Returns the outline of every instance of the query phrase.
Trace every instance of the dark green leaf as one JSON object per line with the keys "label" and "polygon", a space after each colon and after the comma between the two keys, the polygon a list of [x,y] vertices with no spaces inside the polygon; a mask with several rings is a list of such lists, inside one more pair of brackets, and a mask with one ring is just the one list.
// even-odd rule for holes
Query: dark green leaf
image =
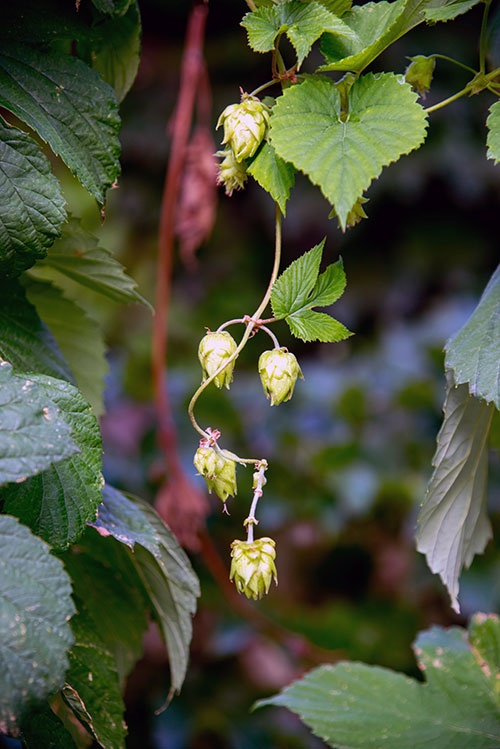
{"label": "dark green leaf", "polygon": [[356,35],[345,23],[319,3],[314,1],[306,3],[296,0],[289,0],[288,2],[276,4],[271,7],[265,7],[246,14],[241,25],[246,28],[250,47],[256,52],[265,52],[273,50],[276,38],[284,33],[296,50],[299,68],[309,53],[314,42],[325,32],[329,32],[336,36],[354,39]]}
{"label": "dark green leaf", "polygon": [[76,2],[62,3],[58,0],[44,0],[43,14],[40,10],[40,0],[23,0],[23,3],[3,3],[2,12],[2,23],[0,27],[0,39],[18,42],[22,42],[31,45],[42,45],[47,46],[54,42],[79,40],[92,34],[92,15],[89,8],[83,2],[78,9]]}
{"label": "dark green leaf", "polygon": [[79,541],[77,547],[72,547],[62,555],[62,559],[72,580],[74,594],[77,601],[82,601],[85,608],[99,626],[100,635],[109,652],[113,654],[121,685],[141,655],[143,646],[143,635],[147,625],[146,615],[149,603],[143,591],[141,582],[136,572],[130,549],[117,541],[112,536],[102,537],[94,528],[88,528],[85,534]]}
{"label": "dark green leaf", "polygon": [[446,344],[446,368],[453,370],[454,381],[456,385],[467,383],[470,394],[493,404],[500,410],[500,265],[491,278],[475,310],[467,322]]}
{"label": "dark green leaf", "polygon": [[397,76],[392,74],[368,74],[358,79],[350,88],[348,102],[348,113],[342,112],[342,102],[338,87],[332,80],[325,78],[308,78],[302,83],[288,88],[278,99],[271,118],[270,141],[280,156],[308,175],[313,183],[317,184],[335,209],[341,226],[345,228],[349,212],[373,180],[379,176],[382,168],[421,145],[425,137],[427,124],[425,111],[417,102],[417,94]]}
{"label": "dark green leaf", "polygon": [[124,706],[114,659],[100,637],[99,628],[85,611],[80,611],[71,621],[75,642],[69,653],[70,666],[66,676],[66,683],[62,690],[63,699],[76,717],[101,746],[107,749],[123,749],[125,745],[126,726],[123,721]]}
{"label": "dark green leaf", "polygon": [[63,358],[51,333],[39,318],[34,307],[27,301],[24,290],[18,281],[0,281],[0,356],[13,364],[17,371],[26,372],[32,371],[49,375],[61,379],[73,381],[73,375],[68,365]]}
{"label": "dark green leaf", "polygon": [[75,744],[70,734],[48,704],[42,704],[30,709],[23,718],[21,728],[21,736],[23,749],[75,749]]}
{"label": "dark green leaf", "polygon": [[500,102],[497,101],[491,106],[486,123],[488,130],[487,143],[488,149],[487,154],[487,158],[493,160],[496,165],[500,162]]}
{"label": "dark green leaf", "polygon": [[469,395],[467,385],[452,386],[451,376],[444,408],[444,420],[438,436],[436,453],[433,459],[434,470],[418,518],[418,530],[416,536],[418,550],[426,555],[428,565],[432,571],[440,575],[449,592],[453,608],[458,611],[459,576],[464,565],[468,568],[476,554],[483,551],[491,535],[491,526],[486,513],[488,454],[488,438],[494,407]]}
{"label": "dark green leaf", "polygon": [[9,484],[2,492],[5,510],[18,517],[35,532],[57,549],[62,550],[81,536],[87,523],[95,518],[100,501],[103,482],[101,471],[101,437],[97,421],[90,407],[76,388],[65,382],[33,375],[32,379],[43,388],[49,380],[51,397],[64,415],[65,419],[72,429],[71,436],[80,450],[79,454],[58,463],[42,473],[19,484]]}
{"label": "dark green leaf", "polygon": [[22,131],[7,125],[0,119],[0,276],[16,276],[46,254],[46,250],[60,233],[60,228],[67,217],[64,208],[65,202],[57,180],[51,171],[50,163],[32,139]]}
{"label": "dark green leaf", "polygon": [[50,554],[50,548],[39,538],[34,536],[14,518],[2,514],[0,521],[0,731],[7,732],[16,726],[30,701],[43,699],[62,684],[68,663],[67,651],[71,646],[73,639],[68,621],[74,612],[70,580],[60,561]]}
{"label": "dark green leaf", "polygon": [[95,25],[93,29],[93,33],[86,43],[79,44],[78,50],[80,55],[88,58],[92,67],[113,87],[118,101],[122,101],[130,89],[138,71],[140,57],[141,35],[141,28],[139,12],[137,3],[133,0],[125,14],[106,19]]}
{"label": "dark green leaf", "polygon": [[285,216],[286,210],[286,204],[295,180],[295,169],[291,164],[287,163],[277,155],[274,149],[269,143],[265,142],[251,161],[247,167],[247,171],[260,185],[264,189],[269,193],[275,202],[279,205],[281,211]]}
{"label": "dark green leaf", "polygon": [[192,630],[191,618],[196,608],[196,598],[199,593],[199,585],[188,558],[173,535],[150,506],[135,499],[131,499],[106,485],[103,495],[104,502],[100,508],[95,526],[101,535],[111,535],[134,551],[131,558],[159,624],[167,645],[171,671],[172,691],[180,690],[185,675]]}
{"label": "dark green leaf", "polygon": [[22,482],[28,477],[39,473],[52,465],[78,452],[78,448],[71,438],[71,429],[65,420],[53,398],[57,398],[57,391],[52,388],[50,378],[46,378],[42,384],[24,375],[15,375],[10,364],[0,359],[0,485],[12,482]]}
{"label": "dark green leaf", "polygon": [[125,303],[138,302],[151,306],[136,290],[136,284],[125,272],[123,267],[112,255],[109,251],[101,247],[96,237],[82,228],[78,220],[73,218],[63,230],[61,238],[55,242],[45,260],[36,267],[43,268],[48,266],[77,282],[117,302]]}
{"label": "dark green leaf", "polygon": [[119,172],[119,143],[117,135],[119,128],[116,99],[110,86],[94,71],[77,58],[56,52],[40,52],[30,46],[3,42],[0,52],[0,104],[13,113],[37,132],[63,160],[84,186],[100,203],[104,203],[106,190],[115,182]]}
{"label": "dark green leaf", "polygon": [[30,302],[34,304],[40,317],[49,328],[54,336],[58,345],[74,372],[77,385],[91,405],[96,415],[101,415],[104,410],[102,399],[103,381],[108,369],[105,355],[106,351],[100,326],[91,318],[74,302],[66,297],[58,287],[46,282],[30,280],[27,284],[27,292]]}
{"label": "dark green leaf", "polygon": [[[497,749],[500,741],[500,715],[497,695],[498,663],[484,661],[469,641],[465,631],[455,627],[447,630],[436,627],[419,635],[414,647],[419,667],[428,682],[424,685],[407,677],[387,670],[358,663],[341,663],[335,666],[321,666],[270,699],[259,702],[258,706],[268,705],[283,706],[298,714],[307,725],[329,745],[341,749],[428,749]],[[492,633],[497,644],[500,637],[500,625],[497,617],[485,617],[480,615],[471,622],[471,640],[482,642],[487,627],[490,640]]]}

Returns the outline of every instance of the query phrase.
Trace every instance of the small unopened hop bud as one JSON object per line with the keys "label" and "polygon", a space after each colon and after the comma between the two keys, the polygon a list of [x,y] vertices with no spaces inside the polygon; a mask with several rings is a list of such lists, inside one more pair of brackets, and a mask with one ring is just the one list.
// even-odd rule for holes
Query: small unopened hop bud
{"label": "small unopened hop bud", "polygon": [[222,158],[219,168],[217,179],[217,184],[224,186],[226,195],[231,196],[234,190],[242,189],[247,179],[246,163],[237,161],[231,148],[226,148],[216,153],[216,155]]}
{"label": "small unopened hop bud", "polygon": [[425,95],[430,89],[436,62],[434,56],[417,55],[409,58],[411,62],[405,73],[405,81],[411,85],[420,95]]}
{"label": "small unopened hop bud", "polygon": [[218,452],[211,447],[199,447],[195,454],[193,462],[196,469],[205,479],[208,489],[210,493],[214,490],[221,500],[225,503],[229,496],[234,496],[237,494],[236,471],[236,462],[224,455],[224,451]]}
{"label": "small unopened hop bud", "polygon": [[[199,344],[198,355],[203,371],[203,380],[207,379],[219,369],[232,355],[236,351],[237,345],[231,335],[225,331],[218,332],[210,332],[205,335]],[[215,384],[219,389],[224,385],[228,389],[233,377],[234,359],[213,379]]]}
{"label": "small unopened hop bud", "polygon": [[259,359],[258,367],[261,380],[266,395],[271,402],[271,406],[276,405],[288,400],[292,397],[296,381],[299,376],[303,380],[302,372],[295,356],[284,348],[281,348],[263,352]]}
{"label": "small unopened hop bud", "polygon": [[253,156],[266,135],[269,122],[269,108],[257,98],[243,94],[241,103],[230,105],[224,109],[218,120],[217,128],[223,125],[224,133],[223,144],[229,144],[234,154],[235,159],[239,162]]}
{"label": "small unopened hop bud", "polygon": [[231,554],[232,560],[230,574],[230,580],[234,581],[238,592],[256,600],[268,593],[273,578],[277,585],[277,573],[275,565],[275,541],[267,536],[251,542],[235,540],[231,545]]}

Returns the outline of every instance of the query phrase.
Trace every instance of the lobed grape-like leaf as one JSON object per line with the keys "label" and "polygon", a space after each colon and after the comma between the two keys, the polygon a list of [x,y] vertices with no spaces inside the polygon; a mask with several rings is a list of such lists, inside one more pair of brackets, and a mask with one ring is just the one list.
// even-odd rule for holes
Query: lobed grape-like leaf
{"label": "lobed grape-like leaf", "polygon": [[270,141],[278,155],[309,176],[310,180],[319,187],[334,208],[341,226],[345,228],[350,210],[375,178],[379,176],[382,168],[421,145],[425,138],[427,123],[425,111],[417,102],[417,95],[400,77],[390,74],[367,74],[355,81],[349,91],[347,112],[337,85],[330,79],[315,77],[287,89],[278,99],[271,116]]}

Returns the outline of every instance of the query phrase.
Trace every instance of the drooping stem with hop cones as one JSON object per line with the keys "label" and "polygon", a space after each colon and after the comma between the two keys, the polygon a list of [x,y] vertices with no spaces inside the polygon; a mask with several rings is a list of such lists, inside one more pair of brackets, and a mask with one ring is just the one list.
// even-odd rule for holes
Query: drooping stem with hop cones
{"label": "drooping stem with hop cones", "polygon": [[[190,420],[201,438],[193,461],[196,471],[205,478],[209,492],[213,492],[222,500],[225,513],[228,499],[237,495],[237,465],[254,465],[253,492],[249,514],[245,520],[246,540],[235,540],[231,545],[231,564],[230,577],[239,592],[257,600],[268,593],[272,580],[277,581],[275,542],[271,537],[254,538],[254,528],[258,523],[256,515],[257,505],[263,494],[268,464],[264,458],[243,458],[220,446],[221,432],[216,428],[199,426],[194,413],[196,402],[205,389],[213,382],[217,388],[230,388],[237,358],[251,336],[263,331],[274,345],[260,354],[257,367],[265,395],[273,407],[292,399],[297,380],[304,377],[295,355],[280,344],[270,325],[284,319],[293,333],[304,340],[341,340],[351,334],[346,328],[329,316],[312,310],[314,306],[332,304],[341,294],[346,283],[341,260],[331,265],[320,275],[319,270],[324,242],[311,250],[279,276],[282,239],[281,225],[282,207],[276,201],[274,260],[268,288],[255,313],[224,322],[214,331],[208,330],[199,345],[198,352],[203,378],[189,405]],[[246,181],[249,161],[258,154],[267,143],[270,107],[255,96],[243,93],[240,103],[227,106],[217,123],[224,126],[223,149],[220,153],[219,183],[224,185],[228,196],[236,189],[241,189]],[[246,328],[238,344],[226,328],[242,323]],[[326,320],[328,329],[321,336],[315,329],[319,323],[323,329]],[[270,302],[273,316],[266,319],[262,317]]]}

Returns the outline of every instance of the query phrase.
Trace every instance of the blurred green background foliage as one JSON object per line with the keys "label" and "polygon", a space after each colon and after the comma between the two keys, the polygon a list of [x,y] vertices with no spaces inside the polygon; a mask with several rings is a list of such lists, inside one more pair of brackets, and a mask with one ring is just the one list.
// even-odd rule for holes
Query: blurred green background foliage
{"label": "blurred green background foliage", "polygon": [[[484,124],[490,102],[487,96],[461,100],[431,116],[427,142],[422,148],[386,170],[368,191],[367,220],[343,234],[328,216],[328,204],[305,179],[298,178],[284,220],[284,266],[327,236],[324,263],[343,257],[348,285],[333,314],[356,334],[343,344],[304,344],[291,339],[284,324],[275,327],[281,343],[296,353],[306,378],[297,384],[293,401],[271,410],[263,394],[257,372],[257,358],[268,342],[253,338],[238,360],[231,391],[207,390],[198,404],[199,422],[221,429],[226,448],[269,459],[268,485],[260,510],[260,533],[276,538],[279,584],[266,599],[244,610],[236,610],[199,554],[191,555],[202,586],[187,682],[167,710],[151,717],[165,702],[169,685],[166,659],[154,631],[147,638],[144,657],[130,679],[127,696],[130,749],[190,749],[311,748],[324,746],[288,712],[277,709],[249,712],[253,701],[273,693],[314,665],[343,658],[374,663],[417,675],[410,646],[417,632],[431,624],[465,623],[472,611],[499,609],[498,535],[461,581],[462,617],[452,613],[445,591],[414,549],[415,518],[429,478],[444,394],[443,345],[469,316],[498,261],[499,168],[486,159]],[[159,213],[189,5],[169,0],[142,0],[143,48],[138,80],[122,105],[122,178],[111,193],[104,223],[90,200],[65,175],[65,185],[73,210],[123,262],[146,298],[154,302]],[[191,464],[198,440],[185,411],[201,377],[196,351],[205,329],[254,311],[266,288],[273,257],[273,206],[269,197],[253,182],[230,198],[218,194],[217,220],[211,236],[188,265],[176,255],[169,322],[168,379],[185,472],[204,489]],[[88,295],[88,308],[106,322],[110,365],[103,425],[106,480],[153,502],[166,472],[156,442],[150,363],[152,317],[147,308],[105,306]],[[269,78],[269,56],[251,54],[239,23],[246,9],[244,1],[212,0],[207,31],[206,58],[212,87],[214,128],[221,109]],[[377,62],[378,68],[403,73],[409,56],[437,52],[475,63],[472,29],[480,27],[480,8],[454,22],[418,29],[390,48]],[[229,573],[229,543],[241,535],[251,496],[251,469],[246,469],[227,518],[218,499],[211,496],[208,531],[215,550]],[[439,60],[433,86],[424,103],[429,105],[450,95],[464,83],[463,72]],[[500,424],[493,429],[490,481],[490,510],[495,530],[500,525]]]}

